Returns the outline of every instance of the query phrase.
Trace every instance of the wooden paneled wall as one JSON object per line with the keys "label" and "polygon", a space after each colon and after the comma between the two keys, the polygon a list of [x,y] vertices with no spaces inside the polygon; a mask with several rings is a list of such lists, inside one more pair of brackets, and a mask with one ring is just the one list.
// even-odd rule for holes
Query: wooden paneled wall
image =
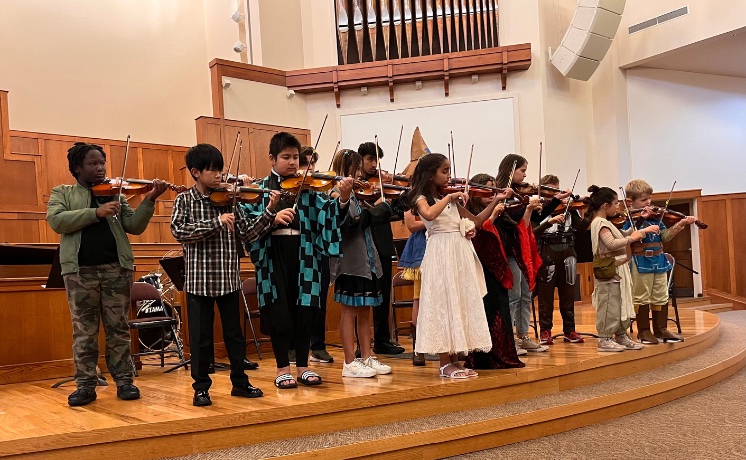
{"label": "wooden paneled wall", "polygon": [[[241,169],[240,173],[259,178],[265,177],[270,173],[271,167],[269,159],[269,144],[272,137],[279,132],[288,132],[297,137],[303,146],[310,145],[310,130],[232,120],[223,120],[223,134],[221,138],[221,118],[200,117],[196,119],[197,129],[197,143],[207,143],[222,147],[221,150],[224,155],[227,168],[238,132],[243,142],[243,152],[241,158]],[[236,168],[235,159],[232,167]],[[234,168],[231,173],[235,173]]]}
{"label": "wooden paneled wall", "polygon": [[[110,140],[62,135],[15,131],[8,130],[7,92],[0,92],[0,141],[3,152],[0,162],[0,183],[5,184],[0,199],[0,242],[19,243],[36,243],[59,242],[59,236],[50,229],[46,221],[46,208],[52,188],[61,184],[74,184],[75,180],[69,171],[66,151],[77,141],[99,144],[107,155],[108,176],[115,177],[121,175],[126,142],[122,140]],[[132,142],[125,177],[150,179],[159,178],[180,185],[192,185],[185,169],[181,169],[187,147]],[[143,235],[130,236],[131,242],[166,243],[174,242],[169,228],[171,211],[175,192],[168,191],[159,199],[155,216]],[[131,197],[130,204],[134,207],[141,201],[141,197]]]}
{"label": "wooden paneled wall", "polygon": [[706,289],[713,289],[742,298],[746,296],[746,263],[744,263],[744,254],[746,254],[746,235],[741,227],[746,221],[746,193],[703,196],[700,201],[698,212],[698,218],[709,225],[708,229],[699,231],[701,250],[703,284]]}

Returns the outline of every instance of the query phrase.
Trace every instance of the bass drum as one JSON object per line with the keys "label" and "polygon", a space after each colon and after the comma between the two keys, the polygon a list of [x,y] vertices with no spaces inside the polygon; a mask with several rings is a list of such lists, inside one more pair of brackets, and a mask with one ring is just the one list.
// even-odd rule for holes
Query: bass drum
{"label": "bass drum", "polygon": [[[164,349],[171,345],[175,340],[173,328],[167,327],[164,332],[164,340],[161,339],[161,328],[140,329],[139,331],[140,352],[155,351],[159,351]],[[137,302],[137,312],[136,317],[139,319],[162,317],[166,316],[179,319],[179,316],[174,314],[172,306],[166,300],[148,300]],[[176,328],[177,334],[180,327],[180,321]]]}

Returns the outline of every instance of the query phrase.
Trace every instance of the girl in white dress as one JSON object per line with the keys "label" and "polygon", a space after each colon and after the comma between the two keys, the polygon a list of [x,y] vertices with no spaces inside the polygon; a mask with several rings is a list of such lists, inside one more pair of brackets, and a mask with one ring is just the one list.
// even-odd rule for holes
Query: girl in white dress
{"label": "girl in white dress", "polygon": [[420,353],[438,354],[440,358],[440,376],[455,379],[463,379],[478,375],[473,370],[465,368],[457,361],[458,352],[467,354],[472,351],[490,351],[492,344],[482,300],[487,291],[482,267],[470,241],[475,233],[475,227],[481,225],[501,200],[509,196],[511,192],[499,195],[476,217],[462,206],[468,201],[468,194],[457,192],[441,195],[438,190],[450,181],[450,164],[447,158],[440,154],[428,154],[421,157],[412,177],[410,196],[413,208],[422,218],[428,233],[427,247],[421,266],[421,285],[420,308],[417,324],[415,352]]}

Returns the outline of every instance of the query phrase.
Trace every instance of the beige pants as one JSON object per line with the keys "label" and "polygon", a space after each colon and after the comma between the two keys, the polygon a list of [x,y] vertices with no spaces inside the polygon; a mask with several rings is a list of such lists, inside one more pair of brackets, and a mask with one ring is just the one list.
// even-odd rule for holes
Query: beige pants
{"label": "beige pants", "polygon": [[619,282],[600,282],[597,279],[593,294],[593,303],[596,310],[596,319],[597,335],[601,338],[610,338],[615,335],[619,335],[624,334],[629,327],[630,323],[630,318],[622,322],[621,315],[621,286]]}

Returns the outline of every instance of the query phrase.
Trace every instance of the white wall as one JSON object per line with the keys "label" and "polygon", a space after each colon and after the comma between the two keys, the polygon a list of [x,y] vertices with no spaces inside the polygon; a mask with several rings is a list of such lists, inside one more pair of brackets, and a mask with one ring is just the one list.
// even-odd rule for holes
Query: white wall
{"label": "white wall", "polygon": [[703,194],[743,192],[746,185],[744,174],[746,170],[746,79],[655,69],[632,69],[628,72],[628,85],[631,157],[631,176],[646,179],[656,191],[668,191],[675,179],[679,190],[701,188]]}
{"label": "white wall", "polygon": [[223,90],[225,113],[226,119],[247,121],[300,128],[308,128],[306,96],[302,94],[296,94],[291,100],[286,97],[287,88],[268,84],[231,78],[231,86]]}
{"label": "white wall", "polygon": [[10,129],[118,139],[123,139],[128,133],[137,141],[183,145],[190,145],[196,141],[194,118],[211,112],[208,59],[206,50],[203,0],[106,0],[3,0],[0,9],[0,88],[10,91]]}
{"label": "white wall", "polygon": [[[383,169],[393,171],[396,162],[396,170],[401,171],[409,162],[414,129],[418,127],[431,152],[447,154],[451,131],[453,135],[452,154],[453,158],[452,173],[463,178],[469,171],[469,160],[472,143],[474,147],[470,177],[480,171],[494,175],[497,171],[497,165],[505,155],[516,151],[516,134],[517,130],[515,112],[517,100],[509,95],[498,99],[463,100],[453,99],[447,104],[426,105],[418,104],[412,107],[379,112],[343,111],[341,117],[342,145],[354,148],[364,142],[372,141],[378,135],[378,145],[384,150]],[[397,162],[397,147],[402,127],[403,131],[400,151]],[[476,112],[483,116],[473,116]]]}
{"label": "white wall", "polygon": [[[641,64],[647,60],[678,48],[735,30],[746,27],[746,0],[627,0],[625,10],[617,37],[619,44],[619,64],[624,67]],[[678,9],[685,6],[689,6],[689,14],[663,23],[630,35],[627,27]]]}
{"label": "white wall", "polygon": [[246,0],[203,0],[204,19],[205,29],[205,43],[206,53],[205,58],[207,63],[217,58],[236,61],[240,61],[240,55],[233,51],[233,46],[239,39],[239,29],[242,26],[232,20],[231,16],[238,8],[238,4]]}

